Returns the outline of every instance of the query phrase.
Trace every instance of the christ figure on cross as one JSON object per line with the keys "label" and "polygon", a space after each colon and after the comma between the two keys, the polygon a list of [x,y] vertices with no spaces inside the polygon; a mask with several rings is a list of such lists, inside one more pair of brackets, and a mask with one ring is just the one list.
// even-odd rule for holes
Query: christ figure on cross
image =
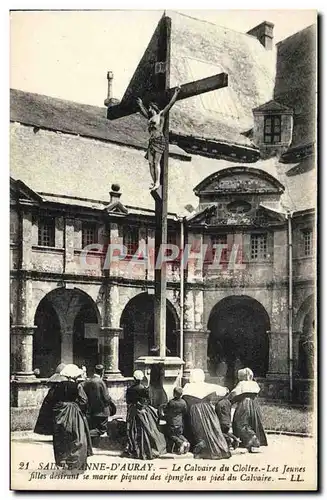
{"label": "christ figure on cross", "polygon": [[152,102],[148,105],[148,110],[144,105],[141,98],[137,98],[137,103],[141,113],[148,121],[148,129],[150,136],[147,151],[145,157],[149,161],[150,172],[153,182],[150,187],[151,191],[157,190],[160,185],[160,176],[161,172],[160,161],[166,145],[165,137],[163,132],[165,117],[176,101],[181,88],[180,86],[177,86],[173,95],[170,101],[164,109],[160,110],[156,104]]}

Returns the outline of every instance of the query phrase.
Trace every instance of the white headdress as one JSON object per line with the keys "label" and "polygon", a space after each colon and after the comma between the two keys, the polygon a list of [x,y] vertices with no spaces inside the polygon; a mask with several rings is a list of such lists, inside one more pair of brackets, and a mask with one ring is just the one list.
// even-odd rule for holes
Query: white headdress
{"label": "white headdress", "polygon": [[72,364],[67,364],[64,368],[60,373],[60,375],[65,376],[65,377],[75,379],[81,376],[83,373],[82,369],[77,366],[78,365]]}
{"label": "white headdress", "polygon": [[139,381],[143,381],[144,377],[144,373],[140,370],[135,370],[133,374],[134,379]]}
{"label": "white headdress", "polygon": [[228,389],[219,385],[215,384],[205,383],[205,372],[201,369],[193,369],[190,374],[190,381],[183,389],[183,395],[187,395],[196,397],[201,399],[212,393],[216,393],[217,396],[224,396],[228,393]]}

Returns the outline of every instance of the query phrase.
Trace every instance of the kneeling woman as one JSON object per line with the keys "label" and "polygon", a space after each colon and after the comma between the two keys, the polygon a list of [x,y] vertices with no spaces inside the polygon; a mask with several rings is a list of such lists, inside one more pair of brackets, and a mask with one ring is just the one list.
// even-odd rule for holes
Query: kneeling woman
{"label": "kneeling woman", "polygon": [[194,458],[220,459],[229,458],[231,455],[228,445],[223,435],[218,417],[212,403],[218,396],[224,396],[229,392],[227,388],[214,384],[205,383],[205,375],[202,369],[194,369],[190,375],[190,383],[186,384],[183,390],[183,398],[186,402],[188,407],[188,416],[187,421],[189,429],[188,439],[192,443],[193,447]]}
{"label": "kneeling woman", "polygon": [[166,452],[166,443],[164,435],[160,432],[157,425],[158,419],[157,410],[150,405],[149,394],[148,388],[142,383],[144,379],[144,373],[140,370],[136,370],[133,375],[134,377],[134,384],[126,390],[126,402],[128,406],[126,422],[127,422],[127,438],[128,442],[126,452],[131,457],[144,460],[151,459],[158,457]]}
{"label": "kneeling woman", "polygon": [[256,398],[260,391],[260,387],[253,379],[253,371],[249,368],[245,368],[238,371],[238,383],[230,394],[229,398],[232,404],[237,404],[233,419],[233,432],[241,441],[241,446],[247,448],[249,452],[256,452],[262,446],[267,446],[267,440],[263,426],[260,408]]}

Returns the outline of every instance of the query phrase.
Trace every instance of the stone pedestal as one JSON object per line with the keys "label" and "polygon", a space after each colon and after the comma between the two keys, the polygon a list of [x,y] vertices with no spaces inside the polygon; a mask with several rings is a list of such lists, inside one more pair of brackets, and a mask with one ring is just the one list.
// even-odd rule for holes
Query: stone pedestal
{"label": "stone pedestal", "polygon": [[203,370],[207,376],[208,371],[207,368],[207,345],[208,337],[210,332],[207,330],[190,330],[186,329],[183,333],[184,333],[184,356],[185,364],[183,372],[183,381],[188,382],[191,370],[195,368],[199,368]]}
{"label": "stone pedestal", "polygon": [[150,379],[150,375],[151,367],[156,364],[160,364],[164,366],[165,373],[164,382],[163,386],[169,400],[173,397],[173,390],[175,386],[181,385],[182,367],[184,363],[179,357],[164,357],[146,356],[142,356],[135,361],[135,365],[136,369],[142,370],[149,381]]}
{"label": "stone pedestal", "polygon": [[122,375],[119,369],[119,340],[121,337],[123,332],[122,328],[102,327],[100,330],[101,337],[102,351],[102,363],[105,369],[104,379],[116,379],[122,377]]}
{"label": "stone pedestal", "polygon": [[28,379],[35,378],[33,371],[33,336],[36,326],[15,325],[11,327],[11,352],[14,375],[16,379]]}

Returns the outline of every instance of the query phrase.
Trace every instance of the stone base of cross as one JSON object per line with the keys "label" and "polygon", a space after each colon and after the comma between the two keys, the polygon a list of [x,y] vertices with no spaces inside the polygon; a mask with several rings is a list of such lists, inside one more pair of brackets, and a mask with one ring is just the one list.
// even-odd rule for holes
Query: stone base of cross
{"label": "stone base of cross", "polygon": [[[160,21],[147,49],[136,70],[120,104],[108,108],[107,117],[112,120],[138,112],[136,98],[141,97],[144,103],[154,102],[162,107],[168,103],[174,93],[174,89],[170,87],[170,74],[171,18],[164,15]],[[170,385],[175,376],[175,384],[180,378],[181,368],[184,362],[179,358],[166,357],[166,298],[167,283],[166,268],[155,269],[154,334],[155,344],[160,347],[159,356],[139,358],[135,362],[135,366],[142,367],[146,370],[156,362],[165,365],[165,383],[169,394],[171,394]],[[155,234],[155,259],[157,259],[161,246],[167,244],[168,179],[169,135],[169,112],[165,119],[163,135],[165,139],[166,147],[161,159],[161,168],[160,189],[151,192],[155,202],[156,229]],[[217,75],[182,85],[176,101],[228,86],[228,74],[222,73]],[[180,342],[184,342],[181,337]]]}

